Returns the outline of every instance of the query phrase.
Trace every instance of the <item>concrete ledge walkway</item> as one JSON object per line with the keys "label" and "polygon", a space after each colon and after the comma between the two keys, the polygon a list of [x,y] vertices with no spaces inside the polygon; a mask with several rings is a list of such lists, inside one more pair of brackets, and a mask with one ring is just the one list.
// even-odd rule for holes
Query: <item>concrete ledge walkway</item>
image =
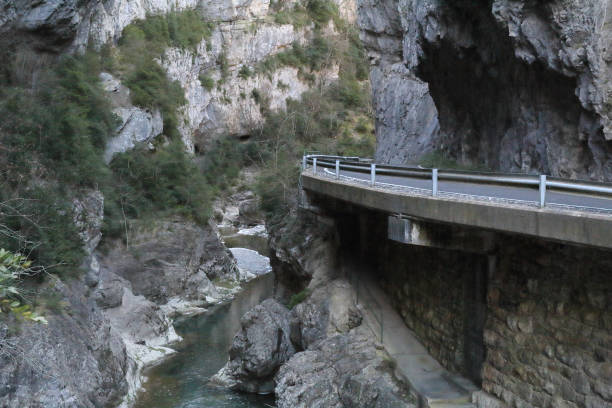
{"label": "concrete ledge walkway", "polygon": [[[353,268],[352,273],[359,273],[359,287],[355,289],[355,279],[352,279],[356,297],[364,316],[364,320],[380,341],[382,333],[382,343],[384,347],[397,364],[396,374],[406,382],[417,399],[419,408],[477,408],[471,403],[472,393],[479,390],[471,381],[458,375],[451,373],[445,369],[432,357],[428,353],[426,349],[417,339],[414,333],[408,329],[400,315],[392,307],[389,301],[389,297],[382,291],[377,282],[366,273],[360,273]],[[382,331],[380,322],[382,317]]]}

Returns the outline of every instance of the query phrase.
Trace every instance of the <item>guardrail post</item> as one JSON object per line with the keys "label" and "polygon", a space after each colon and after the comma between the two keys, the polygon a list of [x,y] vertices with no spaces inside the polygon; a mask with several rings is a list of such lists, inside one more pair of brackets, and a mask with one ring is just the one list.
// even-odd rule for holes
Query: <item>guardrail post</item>
{"label": "guardrail post", "polygon": [[307,164],[307,158],[304,154],[302,162],[302,169],[303,171],[306,170]]}
{"label": "guardrail post", "polygon": [[376,166],[373,162],[371,165],[371,185],[372,187],[375,186],[375,182]]}
{"label": "guardrail post", "polygon": [[340,160],[336,160],[336,166],[335,171],[336,179],[339,179],[340,177]]}
{"label": "guardrail post", "polygon": [[317,158],[315,158],[317,157],[313,158],[313,174],[315,174],[316,176],[317,168]]}
{"label": "guardrail post", "polygon": [[547,176],[545,175],[540,175],[539,191],[540,193],[540,202],[539,204],[541,208],[545,206],[546,202],[546,182]]}
{"label": "guardrail post", "polygon": [[436,168],[432,169],[432,194],[433,196],[437,196],[438,194],[438,170],[439,169]]}

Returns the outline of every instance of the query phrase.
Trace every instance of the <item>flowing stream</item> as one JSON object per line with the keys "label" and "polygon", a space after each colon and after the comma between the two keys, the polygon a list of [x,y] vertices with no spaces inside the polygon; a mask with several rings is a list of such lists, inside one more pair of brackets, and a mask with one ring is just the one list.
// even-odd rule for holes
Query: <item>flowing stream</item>
{"label": "flowing stream", "polygon": [[[182,318],[175,322],[175,330],[185,339],[173,348],[179,352],[146,372],[147,380],[134,408],[202,408],[206,407],[225,408],[264,408],[275,407],[274,396],[263,396],[234,392],[208,385],[208,380],[227,362],[229,346],[239,327],[240,319],[244,313],[263,300],[273,295],[274,278],[271,272],[254,279],[243,285],[243,290],[230,302],[212,307],[205,313],[197,316]],[[248,269],[252,260],[254,270],[261,269],[261,256],[248,248],[237,248],[231,252],[237,257],[239,266]],[[260,242],[256,243],[259,248],[249,245],[254,249],[264,248]],[[252,236],[247,239],[256,241]]]}

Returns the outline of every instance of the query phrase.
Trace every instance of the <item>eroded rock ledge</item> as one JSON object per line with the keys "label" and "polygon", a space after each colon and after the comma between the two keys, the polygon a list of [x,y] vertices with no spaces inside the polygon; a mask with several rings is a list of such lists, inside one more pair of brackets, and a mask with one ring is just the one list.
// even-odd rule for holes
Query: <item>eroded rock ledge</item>
{"label": "eroded rock ledge", "polygon": [[612,180],[612,133],[610,129],[612,114],[608,103],[610,83],[608,45],[612,37],[607,22],[610,18],[608,1],[555,0],[546,2],[497,0],[472,1],[428,0],[424,1],[398,0],[373,1],[361,0],[359,4],[359,24],[373,64],[371,74],[377,125],[377,160],[397,164],[415,163],[425,153],[436,151],[469,165],[483,165],[495,170],[541,172],[564,177]]}

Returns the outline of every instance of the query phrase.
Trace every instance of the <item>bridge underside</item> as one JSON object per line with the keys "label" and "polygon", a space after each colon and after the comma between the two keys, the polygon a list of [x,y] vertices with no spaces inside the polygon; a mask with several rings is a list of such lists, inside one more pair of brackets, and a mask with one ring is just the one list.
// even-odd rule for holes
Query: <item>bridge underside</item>
{"label": "bridge underside", "polygon": [[[540,238],[538,234],[528,235],[456,224],[433,222],[431,217],[406,217],[404,211],[389,211],[399,204],[385,201],[382,196],[349,195],[353,203],[340,199],[345,193],[326,189],[324,195],[311,189],[317,182],[304,180],[307,208],[335,220],[340,241],[342,262],[348,265],[357,262],[365,267],[386,293],[408,328],[412,330],[434,358],[449,370],[482,385],[483,392],[476,395],[487,400],[486,407],[527,406],[539,407],[550,406],[612,406],[612,380],[601,371],[612,363],[612,251]],[[362,206],[353,202],[369,203]]]}

